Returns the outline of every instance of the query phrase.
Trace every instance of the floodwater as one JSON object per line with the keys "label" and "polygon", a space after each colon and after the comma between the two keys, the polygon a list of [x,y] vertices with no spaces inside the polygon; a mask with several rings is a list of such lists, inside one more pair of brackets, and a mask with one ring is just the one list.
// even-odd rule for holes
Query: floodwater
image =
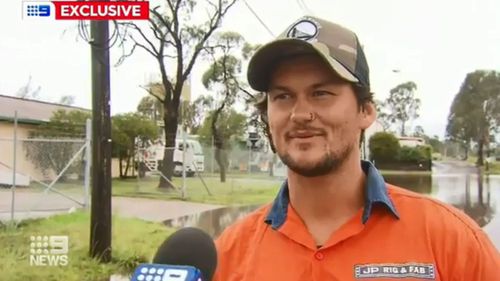
{"label": "floodwater", "polygon": [[[500,249],[500,216],[497,211],[500,207],[500,176],[479,176],[475,168],[456,163],[438,163],[434,165],[432,175],[397,175],[385,176],[386,182],[403,187],[450,204],[462,210],[478,223],[490,237],[498,249]],[[196,226],[202,229],[214,237],[218,236],[225,228],[254,210],[260,206],[238,206],[234,207],[227,207],[204,212],[194,215],[186,216],[164,222],[167,226],[178,227]]]}

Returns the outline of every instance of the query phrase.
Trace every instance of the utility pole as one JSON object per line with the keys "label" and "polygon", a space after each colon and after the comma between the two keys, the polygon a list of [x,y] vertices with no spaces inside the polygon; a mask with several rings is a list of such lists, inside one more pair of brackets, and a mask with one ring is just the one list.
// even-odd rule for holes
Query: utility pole
{"label": "utility pole", "polygon": [[91,48],[92,92],[92,185],[91,208],[90,251],[90,256],[97,259],[101,262],[111,262],[111,131],[110,108],[110,69],[109,46],[109,29],[107,20],[95,20],[90,22],[91,38]]}

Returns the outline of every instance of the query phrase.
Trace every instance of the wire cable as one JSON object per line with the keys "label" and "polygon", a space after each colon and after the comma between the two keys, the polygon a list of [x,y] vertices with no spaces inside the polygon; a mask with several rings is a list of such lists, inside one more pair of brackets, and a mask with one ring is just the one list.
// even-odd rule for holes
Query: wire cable
{"label": "wire cable", "polygon": [[264,22],[259,16],[248,3],[246,0],[242,0],[250,11],[256,18],[261,24],[268,32],[272,37],[276,37],[276,36],[271,30]]}

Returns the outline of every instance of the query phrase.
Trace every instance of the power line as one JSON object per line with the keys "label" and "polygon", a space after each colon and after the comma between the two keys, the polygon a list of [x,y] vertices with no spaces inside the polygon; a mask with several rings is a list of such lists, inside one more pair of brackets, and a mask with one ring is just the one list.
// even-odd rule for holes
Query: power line
{"label": "power line", "polygon": [[302,1],[298,0],[294,1],[298,4],[299,8],[303,13],[307,14],[307,12],[304,6],[304,3]]}
{"label": "power line", "polygon": [[268,32],[272,37],[276,37],[276,36],[257,14],[248,3],[246,0],[243,1],[247,7],[251,12],[257,19],[261,24]]}
{"label": "power line", "polygon": [[296,0],[297,4],[298,4],[300,9],[307,15],[313,15],[315,14],[306,4],[304,0]]}

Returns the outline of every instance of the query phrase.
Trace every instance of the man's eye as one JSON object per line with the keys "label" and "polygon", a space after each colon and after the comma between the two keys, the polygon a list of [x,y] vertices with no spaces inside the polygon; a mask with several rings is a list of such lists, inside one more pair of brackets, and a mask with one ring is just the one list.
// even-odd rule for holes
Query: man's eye
{"label": "man's eye", "polygon": [[291,96],[291,95],[287,93],[283,93],[281,94],[276,94],[273,98],[273,100],[285,100],[290,98]]}
{"label": "man's eye", "polygon": [[325,91],[315,91],[314,93],[313,91],[313,96],[318,97],[322,96],[326,96],[333,95],[332,93]]}

